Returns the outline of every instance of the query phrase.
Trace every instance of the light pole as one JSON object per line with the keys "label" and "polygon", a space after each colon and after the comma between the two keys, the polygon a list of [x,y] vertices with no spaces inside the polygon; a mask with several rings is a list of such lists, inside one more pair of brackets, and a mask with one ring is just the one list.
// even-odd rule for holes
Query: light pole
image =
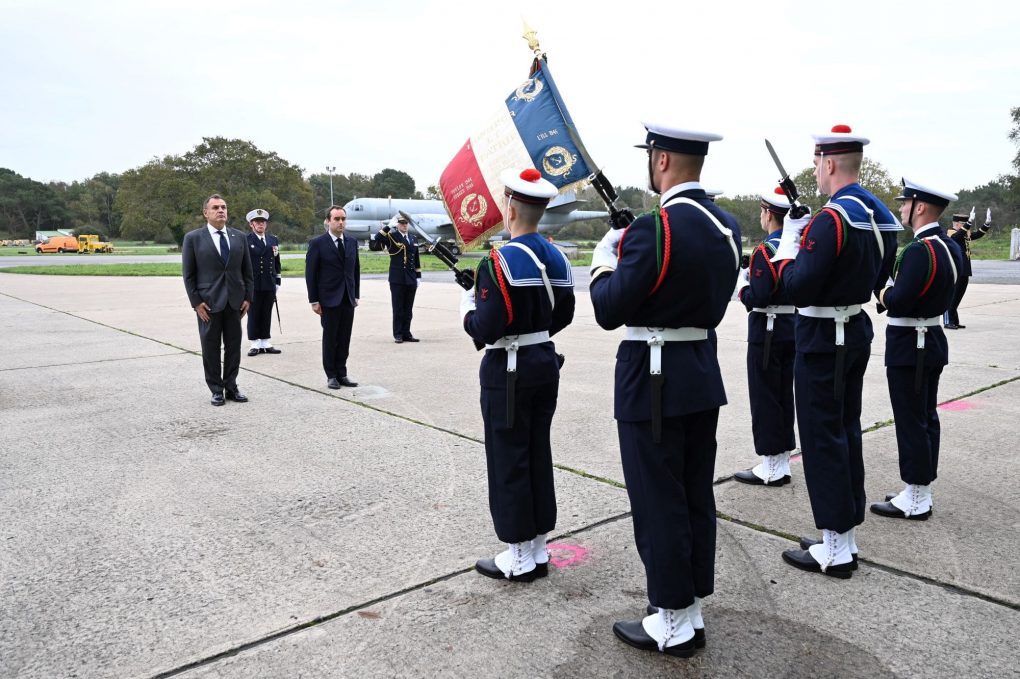
{"label": "light pole", "polygon": [[336,166],[327,166],[326,168],[329,174],[330,188],[330,206],[334,205],[333,187],[332,176],[336,169]]}

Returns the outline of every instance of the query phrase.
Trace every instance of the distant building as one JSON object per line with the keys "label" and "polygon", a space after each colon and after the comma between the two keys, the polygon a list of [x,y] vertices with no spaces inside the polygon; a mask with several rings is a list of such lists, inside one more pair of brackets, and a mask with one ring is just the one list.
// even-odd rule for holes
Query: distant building
{"label": "distant building", "polygon": [[553,245],[561,251],[569,259],[577,259],[579,255],[578,245],[576,243],[565,241],[554,241]]}

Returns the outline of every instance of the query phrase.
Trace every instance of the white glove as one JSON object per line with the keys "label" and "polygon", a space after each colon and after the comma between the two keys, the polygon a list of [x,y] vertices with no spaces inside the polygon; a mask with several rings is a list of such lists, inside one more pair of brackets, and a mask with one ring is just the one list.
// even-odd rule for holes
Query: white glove
{"label": "white glove", "polygon": [[462,319],[466,316],[468,312],[476,310],[474,289],[470,290],[464,290],[462,293],[460,305],[460,314]]}
{"label": "white glove", "polygon": [[976,207],[971,206],[973,207],[972,208],[970,212],[968,222],[973,223],[975,219],[976,213]]}
{"label": "white glove", "polygon": [[750,285],[750,273],[749,268],[745,269],[741,269],[737,281],[734,295],[734,299],[739,300],[741,291]]}
{"label": "white glove", "polygon": [[990,207],[986,209],[986,215],[985,224],[990,226],[991,222],[991,211]]}
{"label": "white glove", "polygon": [[774,262],[783,260],[796,258],[800,248],[800,238],[804,229],[811,219],[810,215],[799,219],[793,219],[788,216],[784,219],[784,225],[780,243],[775,254],[770,260]]}
{"label": "white glove", "polygon": [[590,273],[593,274],[600,268],[616,269],[618,264],[617,249],[618,245],[622,238],[624,229],[618,229],[610,228],[595,248],[593,252]]}

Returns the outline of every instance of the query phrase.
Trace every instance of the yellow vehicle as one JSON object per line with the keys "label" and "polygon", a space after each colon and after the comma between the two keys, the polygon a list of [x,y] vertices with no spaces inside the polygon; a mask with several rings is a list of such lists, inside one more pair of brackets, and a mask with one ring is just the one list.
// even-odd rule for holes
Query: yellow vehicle
{"label": "yellow vehicle", "polygon": [[113,253],[113,247],[110,242],[101,241],[98,235],[93,235],[79,235],[77,249],[78,253]]}
{"label": "yellow vehicle", "polygon": [[51,253],[78,252],[79,244],[78,240],[72,236],[54,236],[39,244],[35,248],[37,253]]}

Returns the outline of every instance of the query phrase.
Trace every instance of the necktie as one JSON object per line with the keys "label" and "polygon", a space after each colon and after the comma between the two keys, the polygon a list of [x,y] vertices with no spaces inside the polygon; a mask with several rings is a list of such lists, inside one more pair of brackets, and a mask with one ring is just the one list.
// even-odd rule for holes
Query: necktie
{"label": "necktie", "polygon": [[338,250],[342,252],[343,250],[343,241],[342,237],[336,239],[336,243]]}
{"label": "necktie", "polygon": [[225,266],[227,264],[229,257],[229,247],[223,230],[219,230],[218,233],[220,239],[219,244],[219,249],[221,258]]}

